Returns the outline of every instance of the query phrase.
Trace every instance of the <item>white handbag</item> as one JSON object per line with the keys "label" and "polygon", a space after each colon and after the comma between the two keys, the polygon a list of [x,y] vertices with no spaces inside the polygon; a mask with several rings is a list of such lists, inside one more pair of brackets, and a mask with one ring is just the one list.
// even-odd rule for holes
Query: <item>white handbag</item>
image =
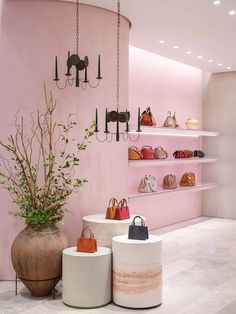
{"label": "white handbag", "polygon": [[143,193],[147,193],[156,192],[157,190],[157,185],[155,177],[152,175],[145,175],[145,177],[141,179],[141,181],[139,187],[139,192]]}

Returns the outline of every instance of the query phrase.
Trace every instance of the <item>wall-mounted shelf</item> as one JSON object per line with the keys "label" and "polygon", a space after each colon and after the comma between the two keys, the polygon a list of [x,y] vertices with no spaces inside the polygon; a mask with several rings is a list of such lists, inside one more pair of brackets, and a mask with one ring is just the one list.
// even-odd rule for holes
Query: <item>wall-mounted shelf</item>
{"label": "wall-mounted shelf", "polygon": [[205,157],[203,158],[191,158],[173,159],[175,158],[166,159],[142,160],[129,160],[129,167],[139,167],[160,166],[176,165],[183,164],[190,164],[205,163],[209,163],[216,162],[217,160],[217,158],[213,157]]}
{"label": "wall-mounted shelf", "polygon": [[[193,130],[177,128],[153,127],[155,126],[141,126],[142,133],[141,131],[140,134],[143,135],[150,135],[167,136],[171,136],[188,137],[192,137],[211,136],[218,136],[218,132],[199,130]],[[137,126],[130,126],[130,134],[137,134],[136,129],[137,131]]]}
{"label": "wall-mounted shelf", "polygon": [[195,192],[207,190],[216,188],[217,185],[214,183],[202,183],[192,187],[179,187],[176,189],[171,190],[163,189],[162,187],[158,187],[158,188],[157,192],[149,193],[139,193],[131,195],[128,196],[129,201],[136,200],[134,199],[139,199],[156,196],[160,194],[178,193],[187,192]]}

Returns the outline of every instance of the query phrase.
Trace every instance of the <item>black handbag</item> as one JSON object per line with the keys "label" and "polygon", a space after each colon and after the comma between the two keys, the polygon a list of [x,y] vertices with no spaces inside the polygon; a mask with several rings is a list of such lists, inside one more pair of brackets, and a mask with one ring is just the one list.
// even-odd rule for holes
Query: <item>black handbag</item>
{"label": "black handbag", "polygon": [[[143,240],[145,240],[149,238],[148,232],[148,228],[149,227],[145,226],[145,221],[139,216],[135,216],[133,219],[132,224],[129,226],[128,239]],[[135,222],[136,218],[140,218],[141,220],[141,225],[135,225]]]}
{"label": "black handbag", "polygon": [[194,157],[204,158],[205,157],[205,153],[203,151],[199,150],[195,150],[194,153]]}

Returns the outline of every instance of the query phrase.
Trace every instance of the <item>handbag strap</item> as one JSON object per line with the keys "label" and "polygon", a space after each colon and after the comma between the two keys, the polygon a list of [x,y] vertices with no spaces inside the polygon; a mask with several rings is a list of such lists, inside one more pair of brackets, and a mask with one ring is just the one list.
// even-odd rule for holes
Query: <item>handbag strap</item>
{"label": "handbag strap", "polygon": [[140,218],[141,222],[141,226],[145,226],[145,222],[141,216],[136,216],[133,218],[132,225],[135,225],[135,222],[136,218]]}
{"label": "handbag strap", "polygon": [[84,233],[87,229],[88,230],[90,234],[90,238],[94,238],[94,235],[92,231],[89,227],[85,227],[82,231],[81,236],[81,238],[84,238]]}
{"label": "handbag strap", "polygon": [[120,200],[119,204],[118,202],[118,207],[125,207],[123,206],[127,207],[128,206],[127,201],[124,197],[122,200]]}
{"label": "handbag strap", "polygon": [[111,198],[109,202],[108,207],[111,207],[118,206],[118,202],[116,198]]}

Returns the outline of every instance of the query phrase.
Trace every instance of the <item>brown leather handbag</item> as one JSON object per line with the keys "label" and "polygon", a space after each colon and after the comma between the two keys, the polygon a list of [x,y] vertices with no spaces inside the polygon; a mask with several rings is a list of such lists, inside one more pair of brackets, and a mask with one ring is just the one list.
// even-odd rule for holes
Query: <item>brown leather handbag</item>
{"label": "brown leather handbag", "polygon": [[106,213],[106,219],[115,219],[116,214],[116,210],[118,206],[118,202],[116,198],[111,198],[108,205]]}
{"label": "brown leather handbag", "polygon": [[[82,231],[80,238],[78,238],[77,243],[77,250],[78,252],[82,252],[93,253],[97,251],[97,242],[95,238],[93,233],[89,227],[85,227]],[[88,230],[90,234],[89,238],[85,238],[84,236],[84,232],[87,230]]]}
{"label": "brown leather handbag", "polygon": [[143,159],[155,159],[155,153],[152,147],[150,146],[143,146],[141,150],[141,153],[143,157]]}
{"label": "brown leather handbag", "polygon": [[196,184],[195,178],[195,174],[192,172],[187,172],[183,174],[180,182],[180,186],[190,187],[191,186],[195,186]]}
{"label": "brown leather handbag", "polygon": [[167,175],[166,175],[163,180],[163,188],[166,189],[176,189],[177,187],[176,176],[171,174]]}
{"label": "brown leather handbag", "polygon": [[131,146],[128,150],[128,159],[131,160],[138,160],[142,159],[142,155],[140,151],[139,151],[137,147],[132,146],[132,148]]}
{"label": "brown leather handbag", "polygon": [[185,158],[190,158],[194,157],[194,152],[190,150],[184,150]]}

